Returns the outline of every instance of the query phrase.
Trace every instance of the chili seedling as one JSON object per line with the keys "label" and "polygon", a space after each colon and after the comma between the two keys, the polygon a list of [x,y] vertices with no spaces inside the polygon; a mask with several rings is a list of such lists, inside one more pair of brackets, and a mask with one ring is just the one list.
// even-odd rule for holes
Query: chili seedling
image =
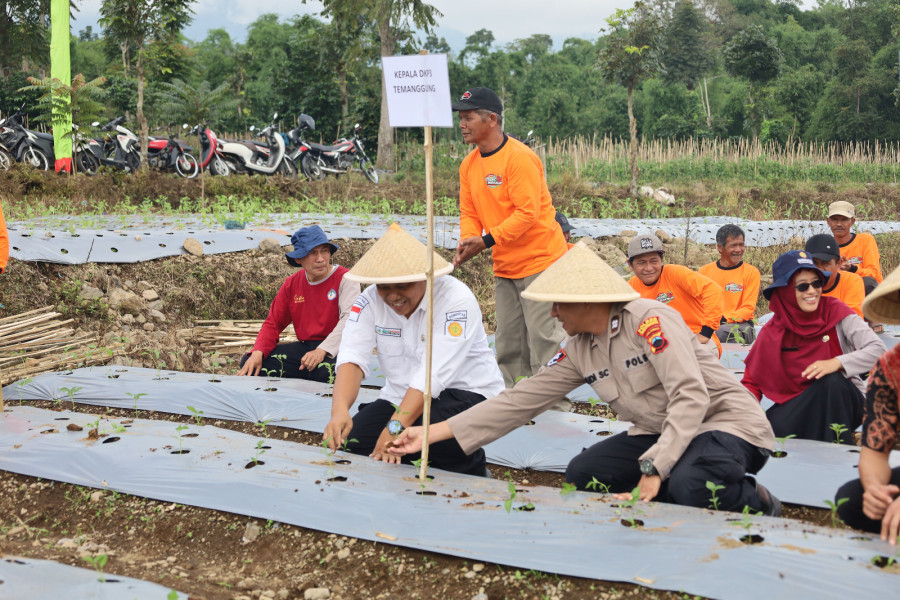
{"label": "chili seedling", "polygon": [[829,428],[833,431],[835,435],[835,440],[832,442],[836,444],[841,444],[841,438],[844,433],[848,431],[848,428],[844,425],[840,423],[832,423]]}
{"label": "chili seedling", "polygon": [[709,490],[711,494],[709,507],[715,510],[719,510],[719,504],[720,498],[718,498],[717,493],[719,491],[725,489],[725,486],[717,484],[711,481],[706,481],[706,488]]}
{"label": "chili seedling", "polygon": [[82,387],[60,387],[61,390],[67,393],[68,397],[71,402],[73,411],[75,408],[75,394],[79,391],[83,389]]}
{"label": "chili seedling", "polygon": [[596,477],[592,477],[592,480],[586,484],[586,490],[587,489],[607,494],[610,493],[608,485],[603,483],[596,479]]}
{"label": "chili seedling", "polygon": [[562,496],[566,496],[572,493],[577,490],[577,486],[575,484],[564,482],[561,489],[560,493]]}
{"label": "chili seedling", "polygon": [[265,439],[261,439],[257,441],[256,447],[256,453],[252,459],[254,465],[258,465],[260,461],[259,462],[259,458],[266,450],[264,449]]}
{"label": "chili seedling", "polygon": [[839,507],[848,501],[849,501],[849,497],[837,498],[834,502],[827,500],[823,500],[829,508],[831,512],[831,523],[833,528],[838,528],[838,522],[840,519],[837,514]]}
{"label": "chili seedling", "polygon": [[786,455],[785,446],[786,441],[797,436],[794,434],[790,434],[783,437],[777,437],[775,438],[777,446],[773,456],[777,457],[782,457]]}
{"label": "chili seedling", "polygon": [[103,569],[107,563],[108,557],[106,554],[102,554],[95,556],[86,556],[82,557],[84,561],[88,562],[99,574],[98,581],[105,583],[105,578],[103,575]]}
{"label": "chili seedling", "polygon": [[127,395],[133,399],[134,403],[134,411],[139,415],[138,406],[138,401],[140,397],[148,395],[145,393],[139,393],[133,394],[135,393],[126,392]]}
{"label": "chili seedling", "polygon": [[182,454],[183,452],[182,444],[183,442],[182,432],[188,429],[188,425],[181,424],[175,428],[177,433],[177,437],[179,444],[179,454]]}
{"label": "chili seedling", "polygon": [[191,406],[187,406],[187,408],[191,413],[197,425],[200,426],[202,421],[202,415],[204,414],[202,410],[198,410]]}
{"label": "chili seedling", "polygon": [[334,364],[326,361],[318,363],[317,368],[325,367],[329,374],[329,379],[328,383],[332,385],[334,384],[335,376],[335,371]]}

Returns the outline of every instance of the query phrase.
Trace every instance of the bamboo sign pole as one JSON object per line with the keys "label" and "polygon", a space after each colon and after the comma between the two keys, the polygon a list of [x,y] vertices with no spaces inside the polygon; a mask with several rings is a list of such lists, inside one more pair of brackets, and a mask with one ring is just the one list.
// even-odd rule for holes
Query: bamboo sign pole
{"label": "bamboo sign pole", "polygon": [[427,326],[426,331],[426,361],[424,403],[422,419],[423,429],[423,445],[419,471],[420,483],[424,485],[427,481],[427,470],[429,450],[429,435],[431,400],[432,362],[434,323],[433,306],[434,302],[433,293],[434,281],[433,196],[433,151],[431,127],[427,125],[424,129],[424,140],[426,197],[427,249],[428,257],[426,275]]}
{"label": "bamboo sign pole", "polygon": [[426,312],[426,337],[424,402],[422,415],[423,441],[419,474],[421,484],[426,484],[429,450],[429,429],[431,414],[431,391],[434,326],[434,235],[432,127],[453,127],[451,107],[447,56],[442,54],[428,54],[424,51],[419,55],[382,57],[383,77],[391,127],[424,127],[425,180],[427,209]]}

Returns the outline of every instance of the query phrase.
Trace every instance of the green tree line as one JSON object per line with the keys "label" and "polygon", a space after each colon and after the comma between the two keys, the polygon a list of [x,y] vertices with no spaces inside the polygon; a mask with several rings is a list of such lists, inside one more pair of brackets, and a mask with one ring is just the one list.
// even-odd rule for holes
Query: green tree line
{"label": "green tree line", "polygon": [[[480,84],[495,89],[506,103],[505,127],[510,133],[560,137],[604,135],[630,138],[629,95],[637,138],[751,138],[788,143],[791,139],[833,141],[900,140],[898,69],[900,0],[820,0],[807,10],[791,0],[647,0],[597,26],[597,40],[569,38],[557,46],[549,35],[538,34],[499,45],[489,27],[475,30],[456,53],[432,31],[442,22],[440,13],[420,0],[357,0],[326,3],[323,15],[285,18],[267,13],[248,26],[245,42],[237,42],[223,29],[211,29],[202,41],[189,40],[181,33],[191,19],[190,0],[104,0],[106,16],[97,32],[89,26],[71,37],[72,74],[82,73],[87,80],[105,76],[104,116],[128,115],[138,120],[138,94],[145,96],[141,115],[153,126],[182,116],[167,99],[222,89],[229,100],[210,115],[212,125],[222,131],[241,131],[267,121],[275,111],[283,116],[282,127],[289,128],[302,111],[316,118],[318,135],[312,137],[329,142],[360,121],[367,138],[377,138],[382,111],[380,56],[384,53],[447,52],[453,95]],[[34,91],[22,91],[28,76],[43,77],[49,69],[47,0],[0,0],[0,110],[11,111],[24,102],[29,110],[38,109]],[[119,4],[158,2],[176,16],[142,37],[127,29],[128,21],[114,18]]]}

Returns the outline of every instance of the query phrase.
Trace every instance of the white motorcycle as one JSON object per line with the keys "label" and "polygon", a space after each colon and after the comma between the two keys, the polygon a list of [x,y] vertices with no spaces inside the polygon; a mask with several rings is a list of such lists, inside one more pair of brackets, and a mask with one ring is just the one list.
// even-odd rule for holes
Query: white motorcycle
{"label": "white motorcycle", "polygon": [[287,157],[284,139],[275,129],[274,124],[278,116],[277,112],[273,117],[271,124],[260,131],[259,136],[265,138],[266,144],[258,144],[247,141],[239,141],[221,140],[221,153],[230,168],[237,173],[262,174],[269,175],[278,174],[293,178],[298,174],[293,162]]}

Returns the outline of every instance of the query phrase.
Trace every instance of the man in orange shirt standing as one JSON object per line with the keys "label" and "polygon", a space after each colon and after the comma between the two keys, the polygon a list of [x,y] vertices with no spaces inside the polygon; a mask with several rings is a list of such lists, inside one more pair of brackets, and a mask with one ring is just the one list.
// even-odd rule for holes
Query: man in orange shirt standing
{"label": "man in orange shirt standing", "polygon": [[2,210],[2,205],[0,205],[0,273],[4,272],[8,263],[9,249],[9,239],[4,217]]}
{"label": "man in orange shirt standing", "polygon": [[714,281],[684,266],[675,264],[663,264],[663,245],[657,236],[650,234],[636,236],[628,245],[628,262],[635,274],[628,282],[643,298],[656,300],[669,305],[680,313],[688,328],[695,333],[700,344],[708,344],[712,338],[716,353],[721,356],[721,344],[714,334],[720,323],[723,313],[723,291]]}
{"label": "man in orange shirt standing", "polygon": [[723,314],[720,325],[715,332],[715,336],[722,342],[731,341],[739,341],[744,344],[751,344],[755,338],[755,332],[753,320],[760,287],[761,275],[756,267],[743,262],[745,247],[745,233],[738,225],[728,224],[721,227],[716,233],[716,245],[721,259],[701,267],[698,272],[716,282],[723,290]]}
{"label": "man in orange shirt standing", "polygon": [[813,236],[806,242],[805,250],[812,258],[816,267],[830,275],[822,289],[822,295],[835,297],[845,303],[861,317],[863,317],[862,306],[866,293],[863,279],[855,273],[848,271],[840,271],[841,258],[837,243],[834,237],[828,234],[818,234]]}
{"label": "man in orange shirt standing", "polygon": [[567,248],[561,227],[557,222],[541,161],[533,151],[521,142],[504,134],[502,126],[502,104],[497,94],[488,88],[480,87],[467,90],[451,108],[459,112],[460,128],[464,141],[477,146],[463,161],[460,167],[460,242],[452,264],[456,267],[488,248],[492,249],[497,327],[495,346],[498,364],[508,388],[522,377],[530,377],[552,358],[566,334],[551,315],[550,305],[521,298],[520,293],[542,272],[565,253]]}
{"label": "man in orange shirt standing", "polygon": [[827,223],[840,248],[841,257],[839,266],[840,270],[855,273],[863,278],[866,296],[872,292],[883,279],[880,261],[880,254],[874,237],[869,233],[853,233],[852,228],[855,223],[855,206],[847,201],[837,201],[829,205]]}

